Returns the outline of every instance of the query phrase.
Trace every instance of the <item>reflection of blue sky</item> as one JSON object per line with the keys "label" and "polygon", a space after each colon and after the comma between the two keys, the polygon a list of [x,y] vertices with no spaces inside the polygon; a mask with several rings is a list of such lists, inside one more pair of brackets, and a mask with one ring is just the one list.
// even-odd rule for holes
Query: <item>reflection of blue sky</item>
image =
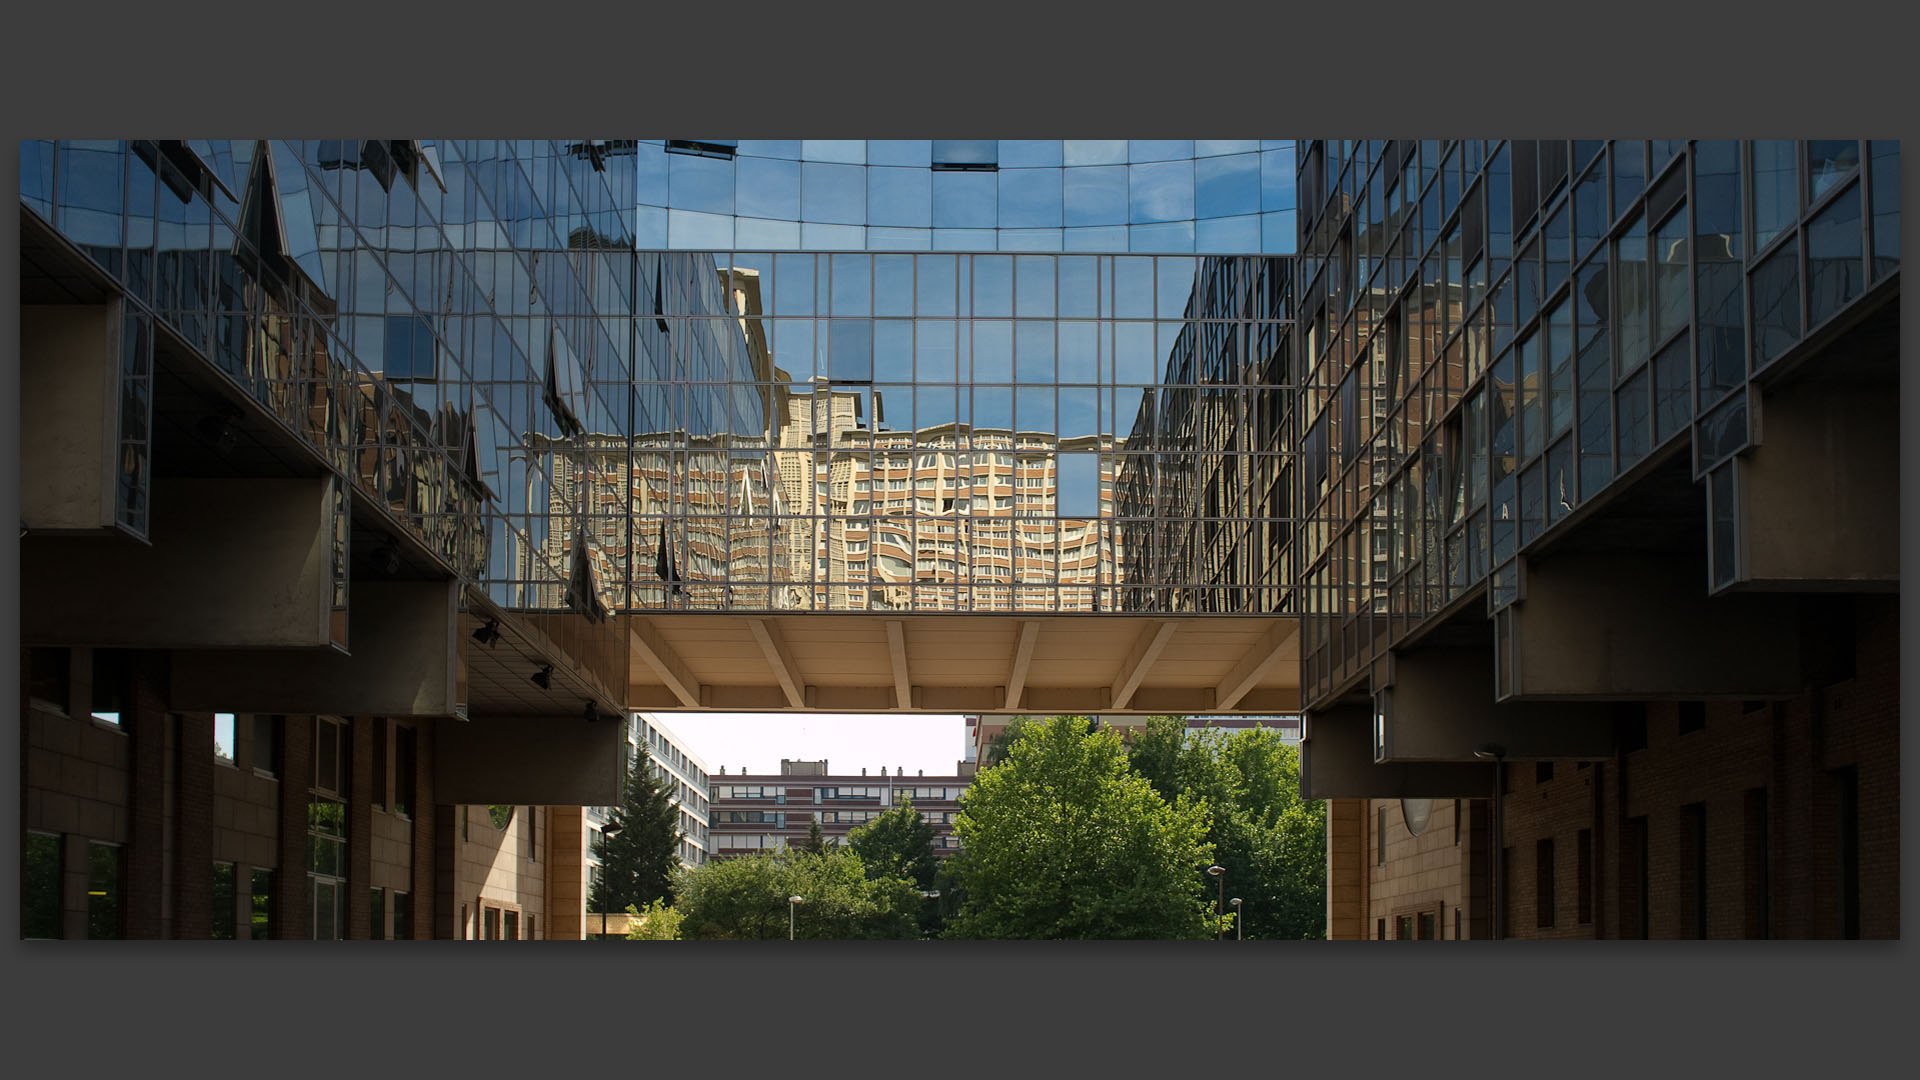
{"label": "reflection of blue sky", "polygon": [[1132,165],[1129,169],[1130,218],[1133,223],[1169,222],[1192,218],[1194,210],[1194,167],[1191,161],[1173,161]]}

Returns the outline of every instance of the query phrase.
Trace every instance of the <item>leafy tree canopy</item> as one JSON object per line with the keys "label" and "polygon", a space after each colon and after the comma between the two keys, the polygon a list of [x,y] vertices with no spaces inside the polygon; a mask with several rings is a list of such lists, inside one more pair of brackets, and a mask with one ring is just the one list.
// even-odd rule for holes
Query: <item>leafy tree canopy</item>
{"label": "leafy tree canopy", "polygon": [[932,847],[935,829],[908,799],[879,815],[869,823],[851,831],[846,843],[862,860],[870,877],[896,877],[912,881],[918,889],[932,889],[938,862]]}
{"label": "leafy tree canopy", "polygon": [[923,899],[911,881],[888,877],[870,879],[859,856],[847,848],[835,848],[819,854],[797,850],[771,851],[712,861],[680,875],[678,907],[682,915],[681,937],[693,939],[776,939],[788,936],[789,896],[800,895],[803,901],[792,909],[796,939],[919,938],[915,914]]}
{"label": "leafy tree canopy", "polygon": [[1026,720],[1001,763],[981,771],[967,791],[955,829],[963,847],[953,866],[966,890],[966,899],[947,929],[947,937],[1039,939],[1196,938],[1212,933],[1202,890],[1212,851],[1205,838],[1211,811],[1204,801],[1181,794],[1170,803],[1132,769],[1117,732],[1098,729],[1085,715]]}

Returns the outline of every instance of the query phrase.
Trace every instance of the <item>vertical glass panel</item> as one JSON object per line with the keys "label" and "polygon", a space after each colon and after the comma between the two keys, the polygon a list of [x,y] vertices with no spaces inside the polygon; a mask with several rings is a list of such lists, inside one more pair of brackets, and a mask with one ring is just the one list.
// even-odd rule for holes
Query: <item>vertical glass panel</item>
{"label": "vertical glass panel", "polygon": [[1516,469],[1514,417],[1515,412],[1514,359],[1510,352],[1496,361],[1491,369],[1489,377],[1489,391],[1491,446],[1491,477],[1496,484]]}
{"label": "vertical glass panel", "polygon": [[1114,362],[1116,383],[1125,386],[1144,386],[1158,382],[1159,367],[1154,338],[1154,324],[1145,322],[1121,322],[1114,326],[1115,354]]}
{"label": "vertical glass panel", "polygon": [[1291,148],[1279,150],[1263,151],[1261,155],[1261,194],[1262,210],[1269,211],[1295,209],[1297,204],[1296,187],[1296,168],[1294,152]]}
{"label": "vertical glass panel", "polygon": [[1062,143],[1064,164],[1068,166],[1125,164],[1128,159],[1128,143],[1124,140],[1066,140]]}
{"label": "vertical glass panel", "polygon": [[914,327],[911,320],[897,319],[881,319],[874,322],[874,338],[875,376],[878,381],[909,383],[914,379]]}
{"label": "vertical glass panel", "polygon": [[1572,320],[1573,304],[1568,300],[1564,300],[1548,312],[1545,321],[1546,366],[1548,371],[1547,392],[1547,429],[1549,438],[1567,431],[1572,424],[1575,377]]}
{"label": "vertical glass panel", "polygon": [[1649,349],[1650,321],[1648,294],[1647,243],[1644,220],[1637,217],[1615,243],[1614,304],[1616,331],[1619,343],[1618,372],[1623,376],[1646,361]]}
{"label": "vertical glass panel", "polygon": [[1056,434],[1058,430],[1055,408],[1055,391],[1053,387],[1020,386],[1015,391],[1015,428],[1020,431]]}
{"label": "vertical glass panel", "polygon": [[1790,140],[1755,140],[1752,144],[1753,166],[1753,199],[1754,251],[1761,251],[1777,236],[1799,218],[1799,207],[1795,143]]}
{"label": "vertical glass panel", "polygon": [[[1013,430],[1013,390],[1006,386],[982,386],[976,376],[972,394],[972,422],[976,430],[987,429]],[[979,331],[976,327],[976,349],[979,342]]]}
{"label": "vertical glass panel", "polygon": [[937,166],[962,166],[995,165],[998,161],[998,143],[994,140],[932,140],[932,165]]}
{"label": "vertical glass panel", "polygon": [[1702,404],[1713,402],[1739,382],[1745,373],[1745,332],[1742,289],[1743,283],[1742,205],[1739,143],[1727,139],[1697,142],[1694,151],[1693,237],[1695,330],[1697,344],[1699,393]]}
{"label": "vertical glass panel", "polygon": [[1196,317],[1200,314],[1195,295],[1198,265],[1195,259],[1187,258],[1164,258],[1157,259],[1157,295],[1156,312],[1159,317],[1165,319]]}
{"label": "vertical glass panel", "polygon": [[1006,321],[990,320],[979,320],[972,323],[972,381],[979,383],[1009,383],[1013,381],[1012,324]]}
{"label": "vertical glass panel", "polygon": [[1542,335],[1537,333],[1520,342],[1515,351],[1519,400],[1518,414],[1519,438],[1519,455],[1522,460],[1530,459],[1544,447],[1541,352]]}
{"label": "vertical glass panel", "polygon": [[1798,241],[1788,240],[1751,273],[1750,283],[1755,356],[1754,369],[1759,368],[1798,341],[1801,333]]}
{"label": "vertical glass panel", "polygon": [[1134,257],[1117,257],[1111,260],[1113,283],[1113,316],[1120,318],[1151,318],[1155,315],[1154,294],[1154,266],[1152,258]]}
{"label": "vertical glass panel", "polygon": [[1520,526],[1519,542],[1523,545],[1531,542],[1543,530],[1545,523],[1545,463],[1537,462],[1519,474],[1518,507]]}
{"label": "vertical glass panel", "polygon": [[875,255],[873,268],[874,314],[884,316],[911,316],[914,312],[914,258],[910,255]]}
{"label": "vertical glass panel", "polygon": [[836,382],[870,382],[873,377],[873,330],[871,321],[863,319],[835,319],[830,322],[829,367],[830,377]]}
{"label": "vertical glass panel", "polygon": [[1194,214],[1194,163],[1188,160],[1131,165],[1129,170],[1130,223],[1170,222],[1193,218]]}
{"label": "vertical glass panel", "polygon": [[1612,207],[1614,215],[1620,215],[1630,207],[1633,201],[1644,190],[1646,179],[1646,143],[1641,140],[1617,140],[1612,143],[1611,152],[1613,187]]}
{"label": "vertical glass panel", "polygon": [[1606,211],[1606,172],[1601,169],[1595,169],[1577,183],[1571,200],[1576,238],[1575,258],[1583,258],[1604,237],[1611,220]]}
{"label": "vertical glass panel", "polygon": [[1191,220],[1153,224],[1137,224],[1128,226],[1128,251],[1143,253],[1175,253],[1192,252],[1194,248],[1194,224]]}
{"label": "vertical glass panel", "polygon": [[1860,185],[1855,183],[1835,199],[1807,225],[1808,318],[1809,326],[1818,326],[1859,295],[1865,283],[1862,223],[1860,219]]}
{"label": "vertical glass panel", "polygon": [[1607,331],[1603,325],[1592,339],[1582,346],[1577,363],[1578,388],[1579,496],[1582,501],[1592,498],[1612,477],[1611,400],[1612,368]]}
{"label": "vertical glass panel", "polygon": [[1546,462],[1546,499],[1547,521],[1549,526],[1561,520],[1572,508],[1575,502],[1575,490],[1572,472],[1573,446],[1571,440],[1563,439],[1548,450]]}
{"label": "vertical glass panel", "polygon": [[862,254],[837,254],[828,257],[831,268],[831,314],[837,316],[865,316],[871,314],[871,255]]}
{"label": "vertical glass panel", "polygon": [[1098,289],[1100,279],[1098,260],[1091,256],[1063,256],[1058,261],[1058,315],[1062,318],[1093,318],[1099,316]]}
{"label": "vertical glass panel", "polygon": [[1058,381],[1063,384],[1073,383],[1090,384],[1099,381],[1098,360],[1098,326],[1092,323],[1076,322],[1060,322],[1058,326]]}
{"label": "vertical glass panel", "polygon": [[1124,166],[1072,167],[1063,170],[1063,224],[1070,227],[1124,224],[1128,217],[1128,172]]}
{"label": "vertical glass panel", "polygon": [[1651,434],[1648,372],[1643,368],[1624,384],[1616,395],[1616,455],[1621,473],[1629,470],[1647,455],[1650,449]]}
{"label": "vertical glass panel", "polygon": [[1687,336],[1682,335],[1655,357],[1653,365],[1654,417],[1654,445],[1663,444],[1667,438],[1687,426],[1692,414],[1691,355]]}
{"label": "vertical glass panel", "polygon": [[1198,220],[1195,224],[1195,250],[1199,252],[1245,254],[1257,253],[1263,251],[1262,225],[1259,215]]}
{"label": "vertical glass panel", "polygon": [[25,837],[22,874],[22,939],[54,940],[62,937],[64,879],[64,841],[60,835],[29,831]]}
{"label": "vertical glass panel", "polygon": [[1052,318],[1055,313],[1055,259],[1050,256],[1022,256],[1015,259],[1016,313],[1023,318]]}
{"label": "vertical glass panel", "polygon": [[115,845],[95,842],[88,844],[87,884],[87,935],[88,940],[117,939],[122,937],[120,918],[121,884],[120,848]]}
{"label": "vertical glass panel", "polygon": [[1055,379],[1054,345],[1054,322],[1039,320],[1021,320],[1016,325],[1015,343],[1016,375],[1017,381],[1025,383],[1052,383]]}
{"label": "vertical glass panel", "polygon": [[20,141],[21,164],[20,171],[21,199],[51,223],[53,216],[55,142],[51,140],[29,140]]}
{"label": "vertical glass panel", "polygon": [[1688,217],[1686,205],[1682,205],[1656,232],[1654,247],[1655,268],[1654,291],[1654,321],[1653,340],[1658,343],[1688,324],[1691,311],[1690,278],[1688,256]]}
{"label": "vertical glass panel", "polygon": [[953,317],[956,313],[956,299],[957,257],[953,255],[920,255],[915,257],[916,273],[915,290],[917,315]]}
{"label": "vertical glass panel", "polygon": [[1550,296],[1568,276],[1571,263],[1570,222],[1570,203],[1562,202],[1557,210],[1547,220],[1542,231],[1542,244],[1544,264],[1543,296]]}
{"label": "vertical glass panel", "polygon": [[1257,153],[1199,159],[1194,166],[1196,216],[1204,218],[1225,217],[1256,213],[1262,208],[1261,165]]}
{"label": "vertical glass panel", "polygon": [[994,172],[941,171],[932,174],[933,222],[935,228],[991,229],[997,226],[997,178]]}
{"label": "vertical glass panel", "polygon": [[1007,317],[1013,315],[1013,257],[1005,255],[982,255],[972,258],[972,278],[973,314],[977,317]]}
{"label": "vertical glass panel", "polygon": [[1875,141],[1870,144],[1871,159],[1872,207],[1873,280],[1877,281],[1900,266],[1900,162],[1898,141]]}
{"label": "vertical glass panel", "polygon": [[1712,580],[1716,588],[1733,583],[1739,575],[1737,514],[1734,484],[1736,469],[1730,466],[1710,474],[1708,478],[1710,517]]}
{"label": "vertical glass panel", "polygon": [[1062,169],[1004,169],[998,173],[998,225],[1003,228],[1036,228],[1059,227],[1063,224],[1062,211]]}
{"label": "vertical glass panel", "polygon": [[1859,165],[1859,142],[1852,140],[1810,140],[1806,144],[1809,189],[1808,196],[1809,203],[1819,200],[1826,192],[1831,190]]}

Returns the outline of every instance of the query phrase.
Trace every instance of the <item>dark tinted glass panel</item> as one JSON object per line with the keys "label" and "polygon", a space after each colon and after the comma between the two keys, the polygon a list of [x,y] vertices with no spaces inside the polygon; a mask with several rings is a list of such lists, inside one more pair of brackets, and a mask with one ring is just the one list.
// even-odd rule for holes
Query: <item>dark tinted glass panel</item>
{"label": "dark tinted glass panel", "polygon": [[1637,140],[1619,140],[1612,144],[1611,155],[1613,186],[1612,207],[1616,215],[1623,213],[1644,189],[1646,176],[1645,167],[1645,143]]}
{"label": "dark tinted glass panel", "polygon": [[1796,221],[1799,215],[1796,145],[1792,140],[1757,140],[1752,143],[1754,251],[1761,251],[1777,236]]}
{"label": "dark tinted glass panel", "polygon": [[1851,140],[1813,140],[1806,143],[1809,195],[1809,202],[1815,201],[1838,184],[1859,165],[1859,142]]}
{"label": "dark tinted glass panel", "polygon": [[1710,514],[1712,581],[1716,588],[1731,584],[1738,574],[1737,527],[1732,468],[1728,467],[1711,474],[1708,479]]}
{"label": "dark tinted glass panel", "polygon": [[1574,448],[1570,439],[1563,439],[1549,449],[1546,460],[1546,493],[1547,521],[1549,525],[1558,522],[1575,505],[1576,493],[1573,465]]}
{"label": "dark tinted glass panel", "polygon": [[[1512,255],[1511,207],[1513,183],[1509,149],[1504,146],[1490,160],[1486,169],[1485,196],[1483,205],[1486,215],[1488,234],[1488,254],[1491,259],[1503,261]],[[1500,264],[1496,264],[1493,273],[1497,274]]]}
{"label": "dark tinted glass panel", "polygon": [[1615,268],[1614,279],[1615,325],[1619,341],[1618,370],[1622,376],[1644,363],[1648,354],[1650,333],[1649,290],[1646,235],[1643,218],[1636,218],[1615,242]]}
{"label": "dark tinted glass panel", "polygon": [[1687,213],[1684,206],[1658,228],[1654,240],[1654,280],[1653,341],[1657,343],[1688,324],[1691,315],[1688,249]]}
{"label": "dark tinted glass panel", "polygon": [[1816,327],[1859,295],[1864,286],[1863,237],[1860,218],[1860,186],[1856,183],[1832,201],[1807,227],[1808,279],[1808,322]]}
{"label": "dark tinted glass panel", "polygon": [[1682,335],[1655,357],[1653,362],[1654,416],[1654,444],[1658,445],[1685,427],[1691,416],[1691,357],[1688,336]]}
{"label": "dark tinted glass panel", "polygon": [[1694,146],[1693,248],[1695,307],[1699,392],[1702,403],[1713,402],[1739,382],[1745,373],[1745,329],[1742,311],[1743,300],[1742,209],[1738,143],[1730,141],[1703,141]]}
{"label": "dark tinted glass panel", "polygon": [[1571,263],[1570,215],[1570,203],[1563,202],[1557,210],[1549,217],[1543,228],[1542,237],[1544,264],[1543,295],[1551,295],[1568,276]]}
{"label": "dark tinted glass panel", "polygon": [[1531,335],[1517,346],[1514,354],[1517,368],[1518,396],[1519,455],[1522,460],[1530,458],[1539,452],[1544,445],[1542,386],[1543,381],[1542,360],[1543,336],[1538,333]]}
{"label": "dark tinted glass panel", "polygon": [[1746,447],[1749,441],[1747,423],[1747,403],[1745,395],[1736,395],[1703,416],[1697,428],[1698,464],[1701,469],[1709,469]]}
{"label": "dark tinted glass panel", "polygon": [[1574,388],[1574,355],[1572,321],[1572,303],[1564,299],[1547,316],[1544,322],[1547,378],[1547,430],[1550,437],[1566,431],[1572,423]]}
{"label": "dark tinted glass panel", "polygon": [[409,893],[397,892],[392,895],[393,921],[393,939],[398,940],[409,940],[414,936]]}
{"label": "dark tinted glass panel", "polygon": [[1871,177],[1873,188],[1873,276],[1876,281],[1898,267],[1900,258],[1900,168],[1899,145],[1898,141],[1876,141],[1871,143]]}
{"label": "dark tinted glass panel", "polygon": [[1789,240],[1752,272],[1750,286],[1756,369],[1798,341],[1801,333],[1798,244]]}
{"label": "dark tinted glass panel", "polygon": [[121,937],[120,916],[121,890],[121,848],[112,844],[90,843],[88,854],[87,939],[117,939]]}
{"label": "dark tinted glass panel", "polygon": [[989,167],[998,165],[998,142],[994,140],[932,140],[932,165],[936,168],[977,167]]}
{"label": "dark tinted glass panel", "polygon": [[63,842],[59,835],[29,831],[24,845],[22,873],[22,914],[21,937],[31,939],[57,939],[62,936],[64,867]]}
{"label": "dark tinted glass panel", "polygon": [[1543,498],[1544,478],[1544,463],[1536,462],[1520,474],[1518,491],[1520,530],[1520,544],[1531,543],[1545,525],[1545,510]]}
{"label": "dark tinted glass panel", "polygon": [[1621,472],[1629,470],[1649,452],[1651,433],[1648,372],[1643,368],[1624,384],[1616,395],[1617,431],[1616,454]]}
{"label": "dark tinted glass panel", "polygon": [[233,940],[235,936],[236,908],[236,867],[233,863],[217,862],[213,864],[212,887],[212,938],[216,940]]}

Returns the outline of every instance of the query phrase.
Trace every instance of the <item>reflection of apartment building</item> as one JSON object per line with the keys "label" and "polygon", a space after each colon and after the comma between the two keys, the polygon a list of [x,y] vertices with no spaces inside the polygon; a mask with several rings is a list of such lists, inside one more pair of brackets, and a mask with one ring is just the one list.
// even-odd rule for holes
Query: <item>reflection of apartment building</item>
{"label": "reflection of apartment building", "polygon": [[724,769],[712,778],[711,855],[719,858],[799,845],[817,821],[825,838],[844,840],[848,832],[873,820],[886,810],[910,802],[934,828],[934,854],[945,857],[958,849],[951,826],[959,811],[958,801],[969,780],[967,776],[907,776],[901,768],[854,775],[830,773],[827,761],[783,761],[780,774],[728,774]]}

